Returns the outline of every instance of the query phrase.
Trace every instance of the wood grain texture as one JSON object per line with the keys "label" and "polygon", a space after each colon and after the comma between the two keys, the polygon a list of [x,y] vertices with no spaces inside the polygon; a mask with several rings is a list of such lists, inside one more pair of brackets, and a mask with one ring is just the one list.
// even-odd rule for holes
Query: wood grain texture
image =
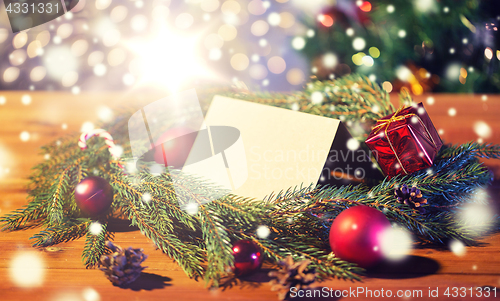
{"label": "wood grain texture", "polygon": [[[145,263],[148,267],[138,281],[128,289],[113,287],[99,270],[83,268],[81,253],[84,243],[83,239],[58,245],[54,248],[34,249],[30,246],[29,238],[40,229],[31,229],[13,232],[0,232],[0,300],[90,300],[84,293],[89,287],[98,292],[101,300],[277,300],[275,292],[270,291],[265,270],[242,281],[236,286],[207,291],[203,282],[187,278],[179,267],[157,249],[138,230],[122,228],[128,230],[116,233],[115,242],[125,247],[131,246],[143,248],[149,256]],[[1,92],[7,99],[7,104],[0,106],[0,213],[3,214],[20,207],[26,203],[25,185],[32,166],[43,160],[38,147],[66,134],[78,132],[83,122],[97,120],[97,110],[104,105],[111,107],[130,104],[140,106],[158,99],[162,95],[107,93],[74,95],[58,92],[30,92],[32,103],[26,106],[21,103],[21,98],[26,92]],[[492,300],[496,298],[445,297],[443,293],[447,287],[466,287],[489,286],[497,288],[497,298],[500,299],[500,233],[481,239],[482,245],[478,247],[468,247],[465,257],[458,257],[446,249],[425,248],[413,250],[410,262],[404,266],[390,267],[373,271],[360,283],[336,280],[328,280],[317,285],[337,290],[354,289],[361,287],[373,290],[390,290],[395,294],[400,290],[422,290],[423,298],[387,298],[393,300]],[[437,129],[445,131],[441,136],[446,143],[462,143],[479,138],[472,128],[475,122],[484,121],[492,128],[492,134],[485,142],[500,143],[500,96],[489,95],[487,100],[483,102],[481,95],[445,95],[433,95],[436,104],[428,105],[425,100],[431,95],[418,96],[415,101],[423,101]],[[28,289],[16,287],[10,277],[10,265],[13,257],[21,252],[35,252],[43,258],[45,269],[43,286]],[[500,179],[500,162],[488,161],[488,165],[496,169],[495,178]],[[433,289],[439,287],[439,298],[428,298],[429,287]],[[22,131],[28,131],[32,138],[26,142],[21,141],[19,136]],[[347,297],[340,300],[365,300],[376,299],[360,295],[356,297]],[[499,189],[491,189],[494,199],[500,200]],[[448,108],[456,108],[456,116],[448,116]],[[310,298],[304,300],[339,300],[336,298]],[[63,123],[67,124],[66,131],[62,127]]]}

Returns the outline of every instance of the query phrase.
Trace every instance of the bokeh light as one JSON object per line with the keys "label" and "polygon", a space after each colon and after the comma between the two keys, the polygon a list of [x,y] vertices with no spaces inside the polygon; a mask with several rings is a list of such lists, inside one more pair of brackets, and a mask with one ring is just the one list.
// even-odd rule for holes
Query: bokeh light
{"label": "bokeh light", "polygon": [[245,54],[241,53],[237,53],[232,56],[230,61],[232,68],[238,71],[242,71],[246,69],[247,68],[249,64],[249,60],[247,56]]}
{"label": "bokeh light", "polygon": [[268,31],[269,30],[269,26],[268,23],[262,20],[257,20],[259,21],[256,21],[252,24],[251,29],[252,34],[256,36],[261,36],[265,35]]}
{"label": "bokeh light", "polygon": [[286,77],[287,81],[292,85],[298,85],[302,84],[305,80],[305,76],[303,71],[301,69],[297,68],[292,68],[287,72]]}
{"label": "bokeh light", "polygon": [[218,33],[225,41],[230,41],[236,38],[237,34],[237,30],[235,26],[228,24],[224,24],[219,28]]}
{"label": "bokeh light", "polygon": [[269,71],[275,74],[280,74],[285,71],[286,67],[286,63],[284,59],[282,57],[278,56],[273,56],[268,60],[267,64]]}
{"label": "bokeh light", "polygon": [[70,48],[66,46],[54,46],[56,47],[49,48],[43,58],[44,65],[47,71],[47,75],[58,80],[67,72],[77,70],[78,62],[72,54]]}
{"label": "bokeh light", "polygon": [[486,139],[491,137],[493,133],[492,129],[486,122],[482,121],[478,121],[473,124],[473,129],[476,134],[481,138],[482,138]]}
{"label": "bokeh light", "polygon": [[26,44],[28,40],[28,36],[26,32],[21,32],[17,34],[16,34],[13,39],[13,47],[17,49],[22,47]]}
{"label": "bokeh light", "polygon": [[487,201],[487,199],[481,201],[481,203],[475,202],[468,203],[463,206],[456,214],[456,222],[458,226],[462,226],[473,235],[479,236],[491,230],[494,225],[494,221],[495,217],[494,214],[495,210]]}
{"label": "bokeh light", "polygon": [[19,68],[15,67],[9,67],[4,71],[3,76],[3,80],[7,83],[14,82],[19,76],[20,72]]}
{"label": "bokeh light", "polygon": [[27,288],[43,286],[42,285],[44,281],[45,272],[44,261],[39,253],[31,252],[21,252],[23,253],[16,254],[11,260],[9,267],[9,272],[11,280],[13,284],[19,287]]}
{"label": "bokeh light", "polygon": [[413,245],[413,240],[411,236],[410,232],[401,228],[392,226],[388,228],[383,232],[381,242],[381,248],[384,258],[385,258],[391,261],[400,261],[406,258],[411,252]]}
{"label": "bokeh light", "polygon": [[464,244],[460,241],[456,240],[452,240],[449,244],[449,248],[455,255],[459,257],[463,257],[466,253],[466,249]]}
{"label": "bokeh light", "polygon": [[270,234],[270,230],[267,226],[263,225],[259,225],[261,226],[258,226],[256,232],[257,236],[261,239],[266,239]]}
{"label": "bokeh light", "polygon": [[358,37],[354,39],[352,43],[353,48],[358,51],[363,50],[366,46],[366,42],[363,38],[359,37]]}
{"label": "bokeh light", "polygon": [[30,73],[30,79],[34,82],[38,82],[44,79],[46,75],[46,71],[45,67],[41,66],[37,66],[33,68]]}

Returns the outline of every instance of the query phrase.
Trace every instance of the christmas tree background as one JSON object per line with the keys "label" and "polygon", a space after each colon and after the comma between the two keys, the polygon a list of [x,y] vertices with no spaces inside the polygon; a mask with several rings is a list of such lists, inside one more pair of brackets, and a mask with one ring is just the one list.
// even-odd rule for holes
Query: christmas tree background
{"label": "christmas tree background", "polygon": [[500,55],[498,27],[500,12],[495,0],[415,0],[411,1],[397,0],[367,1],[357,0],[313,0],[239,1],[199,0],[181,1],[159,0],[153,2],[97,0],[93,1],[81,1],[68,13],[53,21],[19,33],[11,33],[7,12],[0,9],[0,57],[5,63],[0,70],[0,88],[13,90],[63,90],[72,92],[129,89],[140,89],[154,82],[154,87],[169,90],[202,85],[219,86],[241,81],[252,90],[286,91],[300,90],[312,75],[320,79],[328,79],[352,73],[361,73],[384,87],[386,91],[399,91],[402,86],[408,87],[413,94],[419,95],[425,92],[498,92],[500,88],[498,71]]}
{"label": "christmas tree background", "polygon": [[[349,1],[339,0],[335,5],[322,9],[316,20],[309,20],[308,24],[317,28],[317,34],[308,39],[303,51],[316,65],[319,78],[328,78],[332,73],[336,76],[351,72],[361,73],[385,85],[388,91],[392,86],[397,91],[403,86],[409,87],[414,94],[419,95],[425,92],[498,92],[500,88],[500,78],[498,74],[500,57],[498,28],[500,7],[495,1],[436,1],[432,0],[414,1]],[[328,61],[339,61],[336,65],[330,68],[326,66]]]}

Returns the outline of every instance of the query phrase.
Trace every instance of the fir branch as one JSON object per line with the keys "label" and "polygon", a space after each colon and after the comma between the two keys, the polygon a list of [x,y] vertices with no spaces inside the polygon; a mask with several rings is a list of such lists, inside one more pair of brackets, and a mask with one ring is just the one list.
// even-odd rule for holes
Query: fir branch
{"label": "fir branch", "polygon": [[465,154],[469,154],[478,158],[493,159],[500,159],[500,145],[480,143],[474,142],[470,142],[463,144],[459,145],[455,145],[447,147],[443,147],[440,152],[439,157],[444,158],[452,158],[461,155]]}
{"label": "fir branch", "polygon": [[181,267],[189,277],[198,277],[203,275],[203,266],[202,268],[203,255],[200,249],[194,245],[181,241],[166,224],[166,220],[160,216],[151,211],[151,207],[145,205],[142,200],[143,194],[136,189],[130,186],[128,181],[119,178],[113,174],[109,174],[111,180],[111,184],[121,195],[120,205],[126,215],[133,225],[138,226],[142,233],[152,240],[155,245],[166,254],[174,259]]}
{"label": "fir branch", "polygon": [[45,201],[36,200],[32,200],[26,205],[24,209],[18,209],[10,213],[5,215],[0,218],[0,222],[2,225],[1,231],[15,230],[19,229],[25,226],[29,223],[34,223],[34,227],[35,226],[42,222],[41,220],[46,217],[45,210]]}
{"label": "fir branch", "polygon": [[359,276],[364,270],[351,263],[346,262],[336,258],[327,252],[311,243],[311,238],[307,241],[298,241],[293,238],[282,237],[277,239],[258,240],[252,236],[242,235],[242,239],[249,239],[255,242],[261,248],[268,258],[275,262],[280,262],[290,255],[295,260],[300,260],[307,259],[311,260],[310,267],[314,267],[318,273],[320,278],[335,277],[340,279],[361,280]]}
{"label": "fir branch", "polygon": [[198,217],[200,221],[204,240],[205,240],[208,265],[205,274],[205,284],[218,287],[219,280],[225,272],[225,268],[233,265],[233,260],[232,249],[224,221],[219,215],[219,213],[211,202],[206,204],[208,195],[205,191],[198,189],[194,189],[193,185],[186,186],[185,177],[178,175],[173,180],[175,186],[183,191],[177,191],[178,196],[187,198],[178,201],[186,204],[193,201],[198,205]]}
{"label": "fir branch", "polygon": [[56,183],[52,186],[51,191],[52,191],[47,210],[48,211],[47,222],[49,226],[57,226],[62,222],[64,213],[63,212],[63,200],[66,196],[68,189],[70,178],[68,174],[70,169],[74,166],[70,166],[61,173]]}
{"label": "fir branch", "polygon": [[105,253],[106,249],[105,241],[109,239],[111,234],[107,230],[107,223],[100,223],[101,231],[98,233],[93,233],[89,230],[93,223],[89,223],[87,228],[86,241],[82,256],[85,264],[87,268],[94,267],[98,263],[101,256]]}
{"label": "fir branch", "polygon": [[60,225],[48,228],[34,235],[30,239],[36,240],[33,244],[34,247],[45,247],[51,245],[62,243],[77,239],[87,234],[89,225],[92,222],[88,219],[85,218],[81,219],[71,219],[64,222]]}

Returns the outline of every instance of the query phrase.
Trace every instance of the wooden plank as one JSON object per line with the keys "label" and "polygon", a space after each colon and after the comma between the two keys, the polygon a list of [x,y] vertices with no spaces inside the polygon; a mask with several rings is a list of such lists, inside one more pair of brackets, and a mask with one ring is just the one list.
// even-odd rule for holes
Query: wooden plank
{"label": "wooden plank", "polygon": [[[143,279],[130,289],[123,289],[112,286],[99,270],[84,268],[80,257],[85,240],[68,242],[49,249],[31,249],[29,238],[40,230],[34,229],[12,232],[0,232],[0,289],[2,300],[86,300],[83,294],[85,290],[91,288],[99,294],[101,300],[119,299],[128,300],[154,300],[158,299],[179,300],[276,300],[276,293],[270,291],[266,272],[260,272],[232,288],[207,291],[202,281],[190,280],[174,262],[155,248],[153,244],[138,231],[120,225],[121,232],[117,233],[115,241],[124,247],[131,246],[143,248],[149,257],[145,263],[149,267]],[[100,106],[133,105],[140,106],[160,98],[159,94],[144,94],[106,93],[73,95],[60,92],[29,92],[33,102],[26,107],[19,99],[27,92],[2,92],[8,102],[0,108],[0,167],[10,169],[8,174],[0,173],[0,215],[26,204],[26,179],[32,166],[44,159],[38,152],[40,146],[70,132],[77,132],[84,121],[97,121],[97,110]],[[348,289],[360,286],[373,290],[420,290],[427,295],[429,288],[439,287],[441,293],[448,287],[470,287],[483,286],[500,287],[500,234],[495,234],[481,240],[484,245],[477,247],[468,247],[465,256],[458,257],[446,249],[414,249],[411,263],[373,271],[359,283],[337,280],[328,280],[317,285],[335,289]],[[485,142],[500,143],[500,120],[497,115],[500,111],[500,96],[489,95],[487,100],[483,102],[481,95],[424,95],[417,97],[416,101],[423,101],[436,127],[444,130],[442,137],[445,142],[462,143],[479,138],[472,128],[475,122],[484,121],[492,128],[492,134]],[[21,252],[34,252],[43,258],[46,273],[43,286],[29,289],[16,287],[9,276],[11,260]],[[19,138],[21,131],[30,131],[32,139],[23,143]],[[459,300],[462,298],[448,298],[441,294],[436,300]],[[458,114],[450,117],[447,110],[453,106]],[[355,298],[342,298],[342,300],[365,300],[370,298],[359,296]],[[434,97],[435,102],[432,106],[425,103],[429,96]],[[498,162],[493,161],[486,164],[500,167]],[[423,298],[404,298],[404,300],[428,300]],[[494,190],[494,199],[499,200],[498,190]],[[61,127],[64,122],[68,125],[65,131]],[[318,300],[336,300],[331,298],[322,298]],[[394,101],[398,95],[392,95]],[[498,172],[495,178],[500,179]],[[392,300],[400,300],[391,296]],[[500,298],[500,288],[497,294]]]}

